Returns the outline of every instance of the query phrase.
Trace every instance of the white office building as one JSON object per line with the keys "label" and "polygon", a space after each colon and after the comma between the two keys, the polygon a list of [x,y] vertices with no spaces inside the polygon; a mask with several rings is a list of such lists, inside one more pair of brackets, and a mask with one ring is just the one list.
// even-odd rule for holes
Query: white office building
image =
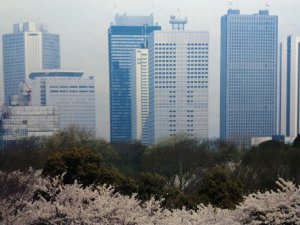
{"label": "white office building", "polygon": [[2,39],[3,49],[4,92],[5,102],[9,104],[11,96],[19,94],[19,83],[28,78],[30,73],[36,70],[60,68],[60,44],[59,35],[48,33],[46,28],[42,25],[34,22],[29,22],[21,24],[15,24],[13,27],[13,33],[3,35]]}
{"label": "white office building", "polygon": [[96,129],[95,93],[95,82],[93,77],[86,78],[82,78],[83,72],[71,70],[63,70],[43,70],[31,73],[29,83],[32,89],[31,96],[31,104],[34,106],[58,106],[59,114],[59,118],[60,130],[71,125],[75,125],[91,131],[95,133]]}
{"label": "white office building", "polygon": [[[198,31],[186,31],[179,29],[170,31],[154,31],[149,37],[149,133],[149,143],[156,143],[165,138],[176,135],[183,134],[191,138],[208,139],[208,106],[209,55],[209,33]],[[186,23],[186,21],[176,20],[176,24],[182,23]]]}
{"label": "white office building", "polygon": [[148,126],[149,104],[149,79],[148,56],[148,49],[135,49],[132,54],[132,63],[131,70],[132,68],[131,86],[132,94],[131,92],[132,101],[131,99],[132,105],[132,135],[133,141],[140,141],[144,144],[148,144]]}

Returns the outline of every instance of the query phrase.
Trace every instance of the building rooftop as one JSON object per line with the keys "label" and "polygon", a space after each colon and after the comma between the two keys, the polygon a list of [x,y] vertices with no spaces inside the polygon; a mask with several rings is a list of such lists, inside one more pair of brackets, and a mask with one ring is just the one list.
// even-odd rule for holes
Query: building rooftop
{"label": "building rooftop", "polygon": [[[240,15],[240,10],[236,9],[230,9],[227,11],[228,15]],[[258,14],[257,13],[255,14],[252,15],[261,15],[260,16],[264,15],[268,16],[269,15],[269,11],[266,9],[264,10],[259,10]]]}
{"label": "building rooftop", "polygon": [[30,79],[33,79],[41,77],[83,77],[81,76],[85,73],[83,71],[70,69],[45,69],[37,71],[31,73],[29,76]]}
{"label": "building rooftop", "polygon": [[146,25],[153,26],[154,24],[154,19],[153,15],[147,16],[129,16],[126,14],[121,15],[117,14],[115,17],[115,25],[118,26],[142,26]]}
{"label": "building rooftop", "polygon": [[23,22],[25,23],[14,24],[13,27],[13,32],[15,33],[32,32],[47,32],[47,27],[44,25],[40,23],[34,22]]}

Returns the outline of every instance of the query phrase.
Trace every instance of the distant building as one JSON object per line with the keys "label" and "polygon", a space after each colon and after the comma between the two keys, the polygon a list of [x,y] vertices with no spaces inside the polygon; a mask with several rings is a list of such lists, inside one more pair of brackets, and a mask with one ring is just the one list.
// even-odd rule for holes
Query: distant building
{"label": "distant building", "polygon": [[131,76],[132,104],[132,137],[133,141],[140,141],[144,144],[148,144],[148,127],[149,105],[149,79],[148,56],[148,49],[135,49],[132,54],[132,72]]}
{"label": "distant building", "polygon": [[[156,143],[163,139],[180,134],[184,134],[191,138],[208,139],[208,118],[209,62],[209,33],[198,31],[184,31],[184,26],[179,24],[171,31],[156,31],[149,35],[149,109],[149,143]],[[184,24],[187,20],[177,21]],[[172,16],[172,22],[176,21]]]}
{"label": "distant building", "polygon": [[261,10],[258,14],[250,15],[241,15],[239,10],[234,10],[230,9],[226,15],[221,18],[221,67],[220,116],[220,139],[233,141],[239,145],[250,144],[252,137],[263,137],[270,136],[277,133],[278,111],[278,98],[277,94],[278,82],[277,76],[278,48],[278,16],[269,15],[268,10]]}
{"label": "distant building", "polygon": [[0,149],[1,149],[10,144],[18,141],[22,139],[35,136],[36,137],[45,137],[50,136],[54,134],[59,131],[59,123],[58,108],[53,106],[11,106],[5,107],[3,106],[0,111]]}
{"label": "distant building", "polygon": [[6,104],[9,104],[9,100],[10,96],[17,95],[19,90],[19,83],[28,78],[30,73],[36,70],[45,69],[60,68],[60,46],[59,35],[48,33],[44,26],[33,22],[28,23],[18,24],[14,25],[13,33],[3,35],[3,60],[4,82],[4,95]]}
{"label": "distant building", "polygon": [[75,125],[89,130],[95,133],[96,131],[96,120],[95,97],[95,82],[93,77],[87,78],[82,78],[83,72],[79,71],[57,69],[59,70],[43,70],[34,72],[30,74],[30,80],[28,82],[31,87],[31,104],[34,106],[58,106],[60,130],[71,125]]}
{"label": "distant building", "polygon": [[300,110],[299,112],[300,106],[300,67],[300,37],[294,36],[289,36],[287,40],[287,84],[286,91],[287,89],[286,104],[286,135],[296,137],[300,132]]}
{"label": "distant building", "polygon": [[251,140],[251,146],[257,146],[264,142],[273,140],[282,142],[286,144],[292,145],[296,137],[286,137],[283,135],[273,135],[275,136],[265,137],[252,137]]}
{"label": "distant building", "polygon": [[132,114],[131,95],[131,56],[134,50],[138,48],[142,48],[145,43],[148,39],[149,34],[156,30],[161,30],[160,26],[154,24],[153,16],[137,16],[117,15],[115,19],[115,24],[111,25],[108,31],[109,59],[109,72],[110,106],[110,136],[111,142],[132,142],[132,123],[131,118]]}

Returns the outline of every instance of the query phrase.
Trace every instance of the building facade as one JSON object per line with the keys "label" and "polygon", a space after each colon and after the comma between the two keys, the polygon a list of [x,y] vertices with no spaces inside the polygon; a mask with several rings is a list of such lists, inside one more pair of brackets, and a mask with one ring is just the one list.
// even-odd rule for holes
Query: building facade
{"label": "building facade", "polygon": [[3,106],[0,111],[1,111],[0,118],[0,149],[10,144],[29,137],[45,137],[53,135],[59,131],[59,121],[58,108],[53,106],[11,106],[5,107]]}
{"label": "building facade", "polygon": [[250,15],[241,15],[239,10],[234,10],[230,9],[226,15],[221,18],[221,66],[220,115],[220,139],[233,141],[240,145],[245,144],[250,144],[251,137],[262,137],[271,136],[277,133],[277,113],[278,109],[277,97],[278,79],[277,75],[278,49],[278,17],[270,15],[267,10],[261,10],[258,14]]}
{"label": "building facade", "polygon": [[95,134],[96,130],[96,119],[95,96],[95,82],[93,77],[87,78],[82,78],[83,72],[72,70],[63,70],[43,70],[34,72],[29,75],[30,79],[29,83],[31,90],[31,104],[34,106],[54,106],[58,107],[60,129],[63,129],[71,125],[75,125],[88,130]]}
{"label": "building facade", "polygon": [[197,32],[180,30],[174,31],[156,31],[149,35],[149,134],[149,143],[156,143],[165,138],[181,134],[187,135],[192,138],[208,139],[208,90],[209,86],[208,82],[209,76],[209,36],[208,32]]}
{"label": "building facade", "polygon": [[300,88],[299,84],[300,80],[300,37],[291,35],[287,39],[287,84],[286,91],[287,89],[286,104],[286,136],[296,137],[299,133],[300,123],[300,113],[299,109],[300,105],[300,93],[299,88]]}
{"label": "building facade", "polygon": [[132,141],[132,125],[131,116],[132,112],[131,97],[131,55],[135,49],[143,47],[147,41],[148,35],[155,30],[160,30],[161,26],[154,25],[154,21],[153,16],[127,16],[125,15],[121,16],[117,15],[115,19],[115,24],[111,25],[108,31],[109,62],[110,108],[110,138],[111,142],[128,142]]}
{"label": "building facade", "polygon": [[131,65],[132,72],[131,81],[131,85],[132,95],[131,93],[132,101],[132,137],[133,141],[140,141],[144,144],[148,144],[148,127],[149,105],[149,79],[148,56],[148,49],[144,48],[145,49],[137,49],[133,51],[132,58],[132,67]]}
{"label": "building facade", "polygon": [[4,95],[6,104],[9,104],[9,100],[10,96],[17,95],[19,90],[19,83],[28,78],[29,74],[35,70],[59,68],[60,66],[60,43],[58,35],[49,33],[47,31],[43,26],[33,22],[21,24],[15,24],[13,33],[3,35],[3,61],[4,83]]}

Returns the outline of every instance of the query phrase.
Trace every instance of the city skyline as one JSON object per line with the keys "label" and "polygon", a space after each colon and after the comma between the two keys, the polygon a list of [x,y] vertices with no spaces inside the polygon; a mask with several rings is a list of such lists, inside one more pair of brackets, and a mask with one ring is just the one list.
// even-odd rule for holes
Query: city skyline
{"label": "city skyline", "polygon": [[[96,78],[97,86],[97,97],[98,109],[97,113],[98,119],[97,125],[98,129],[98,136],[104,137],[108,139],[109,126],[108,95],[108,75],[107,30],[115,15],[118,11],[121,15],[126,12],[130,15],[149,15],[154,12],[155,21],[162,25],[162,30],[170,30],[168,23],[169,14],[178,14],[177,8],[180,8],[180,15],[187,16],[189,21],[186,30],[206,30],[210,32],[211,42],[210,65],[211,69],[210,110],[211,117],[210,126],[210,136],[218,136],[218,132],[219,104],[219,69],[220,59],[219,55],[220,43],[220,17],[226,12],[228,3],[227,0],[221,3],[218,1],[204,1],[198,5],[193,1],[189,4],[184,4],[183,1],[174,1],[170,6],[169,1],[154,1],[154,9],[153,6],[153,1],[138,1],[134,0],[126,1],[82,1],[58,3],[58,1],[43,1],[43,3],[35,1],[22,1],[15,0],[1,4],[4,6],[0,11],[4,18],[0,23],[0,33],[2,34],[11,32],[11,26],[16,23],[30,21],[39,21],[49,26],[49,32],[60,34],[61,42],[62,67],[67,68],[82,68],[87,74],[92,75]],[[300,27],[296,25],[296,21],[300,20],[296,9],[300,7],[300,1],[276,1],[271,1],[270,14],[279,16],[279,41],[285,44],[286,37],[291,33],[296,35],[300,33]],[[239,8],[243,14],[253,14],[264,7],[263,1],[248,1],[239,3]],[[54,19],[52,15],[54,9],[58,15]],[[39,8],[38,12],[32,9]],[[81,8],[80,14],[77,9]],[[199,10],[194,9],[198,6]],[[233,6],[236,7],[236,1]],[[2,75],[2,67],[0,71]]]}

